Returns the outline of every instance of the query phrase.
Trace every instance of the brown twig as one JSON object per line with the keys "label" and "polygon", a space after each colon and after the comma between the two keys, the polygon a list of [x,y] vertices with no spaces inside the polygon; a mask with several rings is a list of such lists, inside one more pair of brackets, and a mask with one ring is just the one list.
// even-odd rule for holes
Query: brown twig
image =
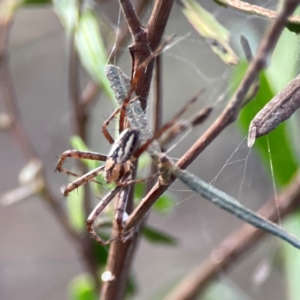
{"label": "brown twig", "polygon": [[[17,104],[17,100],[15,96],[14,89],[9,67],[8,57],[6,53],[6,49],[3,49],[3,55],[0,64],[0,89],[3,93],[3,98],[12,121],[11,127],[11,131],[19,145],[19,147],[28,161],[35,159],[35,160],[40,161],[40,159],[33,145],[22,121],[20,112]],[[66,233],[72,240],[77,251],[80,253],[87,270],[92,274],[95,274],[95,264],[91,261],[91,257],[85,246],[85,244],[78,234],[74,231],[69,222],[68,217],[59,200],[55,197],[51,191],[45,172],[41,162],[41,170],[40,175],[43,182],[43,188],[39,194],[51,209],[58,222]],[[8,25],[5,28],[1,27],[0,31],[4,34],[3,29],[8,30]]]}
{"label": "brown twig", "polygon": [[[12,121],[11,127],[11,131],[14,136],[16,141],[19,145],[19,147],[28,161],[32,159],[36,159],[40,161],[40,159],[30,140],[29,136],[26,131],[22,121],[14,91],[12,79],[10,73],[8,61],[8,57],[4,56],[0,63],[0,89],[3,94],[3,98]],[[67,216],[65,212],[57,199],[53,196],[51,191],[48,185],[45,174],[42,168],[42,174],[44,185],[44,187],[41,193],[44,198],[51,208],[54,214],[64,229],[76,244],[77,247],[80,247],[80,238],[76,232],[70,227]]]}
{"label": "brown twig", "polygon": [[79,61],[74,42],[75,37],[74,34],[74,29],[70,38],[69,43],[69,93],[70,101],[73,113],[71,117],[72,118],[72,122],[73,133],[79,136],[84,140],[86,140],[86,125],[88,119],[86,109],[81,100],[81,96],[79,77]]}
{"label": "brown twig", "polygon": [[[69,41],[69,95],[70,103],[72,114],[72,122],[73,134],[80,136],[87,143],[87,123],[89,119],[88,115],[86,110],[87,108],[81,100],[81,95],[79,75],[79,60],[78,55],[75,48],[75,31],[73,28],[72,34]],[[94,254],[94,241],[90,237],[89,233],[85,232],[82,237],[81,241],[81,245],[84,250],[85,254],[85,260],[89,267],[90,272],[93,277],[96,289],[99,290],[100,288],[100,283],[97,269],[97,265]],[[91,191],[89,185],[84,185],[83,208],[85,212],[86,220],[91,210]],[[87,173],[87,168],[81,161],[77,160],[77,165],[81,174]]]}
{"label": "brown twig", "polygon": [[[113,61],[114,59],[120,51],[127,40],[130,32],[129,27],[125,26],[121,27],[118,35],[118,39],[116,40],[116,44],[109,49],[108,49],[107,53],[110,53],[110,61]],[[91,79],[83,90],[81,97],[81,101],[84,106],[86,106],[90,104],[95,98],[99,92],[99,86],[92,80]],[[136,11],[138,16],[142,15],[143,12],[149,3],[151,1],[147,0],[139,0],[136,6]]]}
{"label": "brown twig", "polygon": [[[114,283],[104,282],[102,290],[101,299],[118,299],[123,299],[124,291],[128,279],[128,275],[133,257],[133,254],[137,246],[139,234],[139,227],[134,227],[134,233],[129,240],[124,243],[112,243],[110,248],[107,266],[107,270],[116,270],[111,273],[117,279]],[[156,62],[155,84],[154,117],[154,132],[158,131],[162,124],[162,96],[161,63],[161,59]],[[147,193],[153,185],[153,180],[149,180],[146,189]],[[151,164],[151,174],[156,173],[156,164]],[[117,232],[118,230],[116,222],[113,222],[113,233]],[[130,203],[127,204],[127,213],[132,212],[133,206],[130,207]],[[131,189],[132,194],[135,189]],[[129,198],[133,199],[133,195]],[[142,223],[140,227],[144,227]],[[158,56],[157,58],[162,56]]]}
{"label": "brown twig", "polygon": [[[142,27],[140,32],[138,23],[135,19],[135,12],[129,11],[132,5],[127,3],[131,1],[120,1],[120,4],[125,15],[126,20],[133,35],[133,44],[130,48],[130,52],[133,60],[133,76],[136,69],[151,55],[151,51],[154,51],[160,43],[173,1],[167,0],[169,1],[156,1],[151,17],[152,22],[150,27],[153,31],[151,36],[153,40],[148,40],[148,31]],[[138,226],[134,230],[135,234],[125,243],[113,243],[111,246],[107,265],[109,270],[117,280],[115,280],[104,282],[101,294],[101,299],[110,300],[124,299],[124,292],[127,281],[129,271],[135,248],[138,242],[138,235],[139,237]],[[141,100],[142,108],[146,108],[153,68],[153,62],[147,65],[147,70],[139,78],[135,91]],[[161,18],[163,11],[163,22],[152,21],[158,18],[153,14],[154,10]],[[133,189],[131,189],[131,200],[129,197],[129,201],[133,201]],[[131,16],[129,21],[126,16]],[[150,43],[153,48],[149,48]]]}
{"label": "brown twig", "polygon": [[[271,10],[255,5],[243,1],[235,0],[225,0],[223,4],[230,6],[235,9],[252,14],[273,19],[274,19],[278,16],[278,12]],[[292,16],[288,18],[288,23],[296,24],[300,24],[300,17],[296,16]]]}
{"label": "brown twig", "polygon": [[[132,77],[135,77],[135,72],[138,68],[151,54],[160,44],[173,2],[173,0],[156,0],[154,7],[147,25],[139,34],[132,37],[134,42],[129,48],[132,58]],[[148,65],[146,70],[140,77],[135,88],[135,92],[137,96],[139,96],[143,110],[146,110],[147,102],[154,64],[152,60]],[[121,0],[120,3],[122,5]]]}
{"label": "brown twig", "polygon": [[7,14],[9,15],[3,14],[4,15],[0,16],[0,60],[5,57],[6,51],[7,51],[8,43],[9,30],[10,30],[13,20],[13,15]]}
{"label": "brown twig", "polygon": [[[259,73],[265,66],[267,59],[272,52],[285,25],[288,16],[294,11],[298,4],[298,1],[290,0],[291,1],[286,1],[275,22],[270,26],[261,42],[256,54],[247,71],[240,85],[230,101],[222,113],[212,125],[180,159],[177,164],[177,166],[183,169],[190,165],[207,146],[230,124],[235,121],[241,107],[244,98],[252,84],[256,79]],[[138,206],[130,216],[125,225],[125,230],[129,230],[141,221],[159,197],[168,189],[169,185],[161,185],[158,182],[147,195],[143,199]],[[176,179],[173,176],[171,183]]]}
{"label": "brown twig", "polygon": [[[155,66],[154,87],[153,112],[153,132],[155,133],[159,131],[163,124],[163,104],[162,83],[162,54],[161,54],[155,58]],[[152,180],[147,181],[146,192],[147,193],[150,191],[153,186],[155,182],[155,178],[150,179]],[[150,172],[149,176],[151,176],[157,172],[157,167],[156,165],[152,160]]]}
{"label": "brown twig", "polygon": [[[252,249],[262,238],[266,236],[266,232],[258,229],[250,225],[246,224],[239,229],[228,236],[214,249],[206,259],[181,281],[171,293],[165,297],[165,300],[190,300],[195,298],[219,273],[221,271],[223,272],[233,267],[244,254]],[[271,199],[257,211],[257,214],[277,224],[279,218],[283,217],[294,211],[300,204],[300,173],[298,173],[290,185],[280,194],[276,200]]]}
{"label": "brown twig", "polygon": [[135,8],[131,0],[119,0],[120,5],[121,7],[128,26],[134,42],[139,39],[139,35],[142,33],[143,29],[139,19],[136,13]]}
{"label": "brown twig", "polygon": [[162,55],[158,55],[156,58],[155,63],[155,68],[154,85],[154,89],[153,110],[153,132],[157,132],[161,127],[163,122],[162,121],[163,104],[162,83]]}

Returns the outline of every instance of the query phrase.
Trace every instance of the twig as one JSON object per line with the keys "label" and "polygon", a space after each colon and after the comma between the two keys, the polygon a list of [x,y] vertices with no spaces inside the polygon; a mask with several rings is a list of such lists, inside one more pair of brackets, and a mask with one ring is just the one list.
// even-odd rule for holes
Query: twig
{"label": "twig", "polygon": [[[224,193],[220,191],[191,174],[175,166],[165,154],[158,153],[152,153],[154,160],[159,163],[159,169],[169,171],[178,178],[189,186],[193,190],[197,192],[204,197],[208,199],[221,208],[226,210],[241,219],[257,227],[265,230],[272,234],[277,236],[287,241],[297,247],[300,247],[300,241],[291,236],[285,231],[280,228],[276,225],[256,215],[251,211],[243,206],[236,200]],[[115,90],[118,100],[121,93],[124,97],[128,88],[126,84],[122,84],[121,81],[126,79],[125,75],[120,76],[121,72],[119,68],[112,66],[108,66],[109,71],[108,74],[108,78],[112,83],[113,89]],[[144,114],[139,109],[139,101],[134,101],[128,109],[128,119],[132,127],[138,127],[138,120],[142,119],[140,115],[136,117],[135,112],[139,112],[139,114]],[[126,91],[121,92],[122,88]],[[118,89],[116,89],[115,84],[117,85]],[[115,73],[115,77],[111,75]],[[140,128],[144,126],[140,126]]]}
{"label": "twig", "polygon": [[[126,26],[122,26],[118,35],[118,39],[116,40],[116,44],[114,45],[109,49],[108,49],[107,53],[110,53],[110,61],[113,61],[114,59],[120,51],[128,38],[130,32],[128,27]],[[91,79],[83,90],[81,97],[81,101],[85,106],[90,104],[98,93],[99,91],[99,86],[92,80]],[[151,1],[147,0],[139,0],[136,6],[136,11],[138,16],[140,16],[143,12],[149,3]]]}
{"label": "twig", "polygon": [[300,75],[298,75],[282,90],[269,101],[255,116],[251,122],[249,127],[248,140],[248,147],[252,147],[256,139],[257,138],[265,135],[272,131],[276,128],[283,122],[292,116],[295,112],[300,106]]}
{"label": "twig", "polygon": [[[77,53],[75,49],[75,28],[73,28],[69,43],[69,95],[70,105],[72,113],[72,122],[73,134],[78,135],[86,142],[87,138],[86,131],[88,119],[87,108],[81,100],[81,95],[79,75],[79,61]],[[98,291],[100,288],[100,283],[97,269],[97,265],[94,254],[94,241],[90,238],[90,234],[88,232],[84,232],[81,242],[82,243],[82,247],[86,253],[85,258],[86,262],[89,266],[90,273],[93,277],[95,283],[95,287]],[[89,216],[91,209],[91,193],[89,185],[84,185],[83,208],[84,209],[86,218]],[[87,172],[86,166],[82,162],[78,160],[77,165],[81,173],[83,174]],[[78,9],[80,13],[81,8],[79,3]]]}
{"label": "twig", "polygon": [[[132,56],[133,63],[132,72],[132,76],[134,76],[135,71],[151,54],[159,45],[167,22],[170,11],[173,4],[173,0],[156,0],[154,8],[149,22],[151,35],[147,26],[138,35],[133,37],[134,44],[129,48]],[[128,276],[129,268],[138,239],[138,234],[137,234],[122,245],[119,245],[119,243],[112,245],[108,263],[111,272],[116,276],[117,280],[105,282],[103,286],[103,291],[106,291],[105,297],[103,292],[101,299],[110,300],[110,299],[115,300],[122,299],[124,295],[118,294],[118,298],[115,297],[115,290],[119,288],[122,292],[126,284],[126,280]],[[135,88],[136,95],[139,96],[143,110],[145,110],[147,106],[147,100],[149,92],[153,68],[153,62],[150,62],[147,67],[146,71],[140,76]],[[133,189],[131,189],[131,203],[133,200]],[[121,253],[126,254],[125,259]],[[120,1],[121,7],[122,5],[122,1]],[[157,16],[159,16],[159,20],[157,20]],[[129,5],[125,8],[128,9]],[[123,6],[123,11],[125,10]]]}
{"label": "twig", "polygon": [[[184,169],[190,165],[209,144],[230,124],[235,121],[244,99],[247,92],[257,77],[259,73],[265,66],[268,57],[272,52],[285,25],[287,17],[294,11],[298,4],[298,1],[292,0],[285,2],[275,22],[270,26],[261,42],[257,52],[246,73],[240,85],[227,106],[218,118],[212,125],[180,159],[176,165],[182,169]],[[129,230],[141,221],[159,197],[167,190],[168,186],[157,183],[147,195],[143,199],[128,219],[125,226],[125,230]],[[173,176],[171,183],[176,179]]]}
{"label": "twig", "polygon": [[[43,183],[43,187],[39,194],[51,209],[58,222],[66,233],[72,240],[76,249],[80,254],[87,270],[89,270],[93,275],[95,268],[95,264],[91,262],[90,254],[85,247],[85,245],[79,235],[74,231],[69,222],[68,217],[59,200],[52,193],[41,161],[31,142],[28,134],[26,131],[22,121],[14,91],[13,82],[10,73],[8,59],[8,55],[2,56],[0,63],[0,89],[3,93],[4,97],[3,97],[9,114],[11,118],[12,122],[10,129],[26,159],[26,160],[31,161],[35,160],[39,162],[41,167],[39,175]],[[2,54],[6,53],[5,48],[2,53]],[[5,30],[9,30],[7,26]]]}
{"label": "twig", "polygon": [[[236,0],[225,0],[220,3],[230,6],[235,9],[252,14],[273,19],[277,18],[278,14],[278,12],[271,10],[255,5],[242,1]],[[296,24],[300,24],[300,17],[296,16],[292,16],[288,18],[288,23]]]}
{"label": "twig", "polygon": [[[193,300],[207,285],[207,284],[217,277],[220,271],[224,272],[238,263],[238,260],[243,257],[244,254],[252,249],[262,238],[266,236],[266,232],[246,224],[239,229],[228,236],[211,252],[209,256],[184,278],[170,294],[165,297],[165,300]],[[300,204],[300,173],[298,173],[290,185],[282,193],[277,196],[276,201],[271,199],[257,211],[257,214],[275,223],[278,221],[279,216],[282,218],[295,210]]]}
{"label": "twig", "polygon": [[[0,14],[0,60],[5,57],[6,52],[8,45],[8,41],[9,31],[13,21],[13,14],[8,12],[4,12],[1,16]],[[1,4],[3,5],[9,5],[8,1],[7,4],[5,3]]]}
{"label": "twig", "polygon": [[[132,79],[135,75],[135,72],[140,65],[149,57],[151,56],[151,52],[155,51],[159,45],[161,41],[164,31],[174,0],[156,0],[155,4],[148,23],[139,34],[132,37],[134,42],[129,48],[130,53],[132,57]],[[135,87],[135,91],[136,95],[140,97],[140,99],[143,110],[145,110],[147,106],[147,102],[150,86],[154,64],[152,60],[148,65],[146,70],[140,77]],[[121,6],[123,1],[120,1]]]}
{"label": "twig", "polygon": [[[10,128],[16,140],[27,161],[35,159],[40,162],[40,160],[33,146],[22,122],[14,91],[13,84],[10,73],[8,62],[8,57],[7,57],[3,58],[0,64],[0,89],[3,93],[4,97],[3,97],[9,114],[12,120],[12,124]],[[65,212],[59,202],[52,194],[49,188],[43,168],[42,169],[42,178],[44,183],[44,187],[41,193],[46,201],[52,209],[55,215],[59,221],[62,226],[68,234],[77,245],[77,247],[80,246],[80,238],[76,232],[71,228],[68,222],[68,218]]]}
{"label": "twig", "polygon": [[[111,87],[114,92],[116,100],[121,107],[130,89],[130,79],[126,75],[120,68],[113,65],[108,65],[105,71],[107,79],[111,82]],[[153,137],[152,131],[148,124],[145,114],[138,100],[128,104],[126,112],[126,116],[130,123],[132,127],[140,130],[140,138],[141,142],[145,142]],[[152,157],[161,152],[160,147],[157,141],[153,141],[153,143],[149,146],[147,150]]]}
{"label": "twig", "polygon": [[224,210],[225,210],[234,215],[238,218],[260,229],[264,230],[281,239],[286,241],[290,244],[299,249],[300,249],[300,240],[293,236],[277,225],[273,223],[268,220],[263,218],[240,204],[237,200],[223,192],[219,190],[213,186],[203,181],[199,178],[192,174],[187,171],[185,171],[174,165],[170,159],[163,153],[160,158],[161,164],[162,167],[168,170],[175,176],[188,186],[192,190],[219,207]]}
{"label": "twig", "polygon": [[142,26],[137,15],[134,7],[131,0],[119,0],[120,5],[122,9],[123,13],[125,17],[130,31],[134,42],[137,40],[139,40],[139,36],[143,30]]}
{"label": "twig", "polygon": [[154,90],[153,109],[153,132],[156,132],[161,128],[162,124],[162,117],[163,105],[162,84],[162,56],[161,54],[156,57],[155,64]]}
{"label": "twig", "polygon": [[[138,243],[139,229],[137,226],[131,234],[130,239],[124,242],[119,241],[117,242],[111,243],[110,247],[108,260],[106,269],[111,273],[113,280],[104,282],[102,287],[100,299],[124,299],[124,294],[128,280],[129,274],[134,252]],[[116,222],[113,222],[113,232],[118,232],[118,228]]]}
{"label": "twig", "polygon": [[72,123],[73,133],[81,137],[85,142],[86,138],[86,126],[88,118],[87,116],[86,107],[81,100],[81,96],[79,77],[79,61],[74,42],[74,29],[69,41],[69,91],[70,105],[71,103],[73,113],[71,117],[72,119]]}

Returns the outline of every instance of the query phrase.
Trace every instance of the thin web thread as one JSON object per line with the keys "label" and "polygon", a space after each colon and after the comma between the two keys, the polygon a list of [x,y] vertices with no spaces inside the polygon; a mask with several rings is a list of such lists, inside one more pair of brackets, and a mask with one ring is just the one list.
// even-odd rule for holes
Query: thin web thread
{"label": "thin web thread", "polygon": [[267,138],[268,154],[269,158],[270,166],[272,181],[273,188],[274,192],[275,202],[277,212],[278,220],[278,224],[281,228],[282,226],[281,218],[280,214],[278,202],[278,195],[276,187],[274,172],[272,159],[268,135]]}

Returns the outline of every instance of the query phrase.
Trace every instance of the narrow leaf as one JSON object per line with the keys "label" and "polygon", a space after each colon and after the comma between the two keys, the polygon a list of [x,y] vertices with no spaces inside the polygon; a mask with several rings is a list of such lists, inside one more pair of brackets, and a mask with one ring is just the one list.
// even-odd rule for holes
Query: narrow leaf
{"label": "narrow leaf", "polygon": [[178,0],[184,14],[188,20],[194,28],[206,41],[210,46],[213,52],[217,54],[226,64],[232,65],[236,65],[238,62],[238,57],[232,49],[229,44],[230,38],[230,34],[228,30],[224,27],[216,20],[214,16],[207,11],[194,0]]}
{"label": "narrow leaf", "polygon": [[148,226],[144,228],[142,233],[146,240],[147,240],[152,243],[170,245],[177,245],[177,243],[178,243],[176,238],[166,233],[156,229]]}
{"label": "narrow leaf", "polygon": [[[268,173],[271,174],[270,165],[270,154],[272,161],[275,180],[278,185],[286,185],[296,171],[298,167],[288,135],[290,129],[285,121],[273,131],[266,136],[257,139],[254,145],[254,149],[257,150],[261,158]],[[243,109],[240,114],[238,121],[244,133],[247,135],[250,123],[254,117],[264,106],[269,101],[274,97],[274,92],[273,92],[266,74],[263,71],[260,76],[260,88],[255,98],[248,104]],[[234,68],[233,76],[231,80],[234,84],[235,89],[239,83],[237,78],[241,78],[241,74],[244,74],[247,66],[245,62],[241,62],[238,66]],[[271,153],[268,152],[270,147]]]}
{"label": "narrow leaf", "polygon": [[170,192],[166,192],[157,200],[153,206],[153,209],[157,212],[161,214],[167,214],[173,211],[175,203],[174,200],[174,194],[173,196]]}
{"label": "narrow leaf", "polygon": [[71,192],[67,198],[67,205],[68,211],[69,221],[71,225],[76,231],[80,233],[85,231],[86,225],[86,220],[84,211],[83,206],[83,195],[84,195],[82,187],[78,187],[75,191]]}
{"label": "narrow leaf", "polygon": [[114,95],[110,87],[110,85],[106,77],[104,72],[107,59],[106,51],[99,29],[99,25],[97,21],[96,17],[92,11],[87,9],[81,14],[80,18],[76,32],[76,45],[82,62],[85,67],[91,75],[95,81],[103,87],[107,95],[110,99],[114,99]]}
{"label": "narrow leaf", "polygon": [[[90,150],[80,136],[73,136],[70,138],[70,142],[73,148],[77,150],[84,151],[90,151]],[[96,193],[94,194],[100,195],[100,194],[102,190],[102,186],[107,186],[102,175],[100,174],[94,179],[100,184],[94,185],[93,186],[93,191]],[[100,166],[102,162],[97,161],[93,160],[85,159],[81,159],[81,160],[87,167],[90,170],[94,169]]]}
{"label": "narrow leaf", "polygon": [[5,0],[0,3],[0,23],[4,25],[9,23],[13,17],[14,14],[19,7],[22,3],[22,1],[18,0],[13,1],[11,0]]}
{"label": "narrow leaf", "polygon": [[[300,274],[300,252],[296,249],[288,244],[284,243],[282,249],[284,260],[284,268],[286,276],[285,277],[287,281],[288,291],[288,295],[287,300],[298,300],[300,293],[300,286],[299,282]],[[284,227],[290,232],[299,238],[300,238],[300,213],[298,209],[298,212],[289,217],[284,223]]]}
{"label": "narrow leaf", "polygon": [[88,72],[98,84],[102,86],[107,95],[110,99],[114,99],[114,96],[104,72],[105,67],[107,60],[106,50],[101,36],[97,19],[93,11],[87,8],[83,8],[79,17],[78,9],[79,5],[76,0],[53,0],[55,10],[60,18],[68,35],[70,35],[75,29],[75,43],[82,63]]}
{"label": "narrow leaf", "polygon": [[51,2],[51,0],[24,0],[23,3],[25,5],[43,5],[50,4]]}
{"label": "narrow leaf", "polygon": [[251,300],[253,299],[249,297],[249,295],[244,292],[241,288],[232,281],[229,279],[222,278],[222,280],[218,280],[218,283],[214,282],[211,284],[205,289],[204,290],[203,295],[201,292],[201,299],[206,300],[220,299],[225,300]]}
{"label": "narrow leaf", "polygon": [[277,225],[262,217],[256,214],[256,213],[241,205],[237,200],[211,185],[205,182],[191,173],[187,171],[182,170],[175,165],[170,162],[169,160],[164,163],[167,169],[180,180],[184,183],[195,192],[215,205],[223,209],[248,223],[273,235],[276,236],[292,245],[300,250],[300,240],[283,229]]}
{"label": "narrow leaf", "polygon": [[69,285],[69,299],[74,300],[94,300],[98,299],[97,292],[96,292],[93,279],[88,275],[86,274],[82,274],[71,281]]}
{"label": "narrow leaf", "polygon": [[[71,136],[70,141],[70,143],[73,149],[79,150],[82,151],[90,151],[90,150],[81,137],[77,136]],[[98,164],[97,161],[96,161],[85,159],[80,160],[90,169],[93,169],[99,166],[99,162]]]}

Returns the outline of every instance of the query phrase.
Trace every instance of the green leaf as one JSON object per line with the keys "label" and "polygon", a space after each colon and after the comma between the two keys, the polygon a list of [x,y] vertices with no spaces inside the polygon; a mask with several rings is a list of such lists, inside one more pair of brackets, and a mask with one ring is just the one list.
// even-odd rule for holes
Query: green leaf
{"label": "green leaf", "polygon": [[85,231],[86,225],[86,219],[83,207],[83,187],[78,187],[75,191],[71,192],[67,198],[66,197],[69,220],[69,221],[71,225],[77,232],[81,233]]}
{"label": "green leaf", "polygon": [[82,63],[88,72],[93,78],[97,84],[101,85],[107,95],[110,99],[114,99],[114,95],[110,87],[110,85],[105,75],[104,71],[107,60],[106,50],[100,33],[98,21],[93,11],[85,7],[82,10],[79,17],[78,9],[79,5],[77,0],[53,0],[54,7],[63,24],[68,35],[70,35],[75,29],[75,44]]}
{"label": "green leaf", "polygon": [[72,300],[95,300],[99,299],[96,292],[94,282],[90,275],[85,274],[81,274],[83,275],[80,275],[75,278],[70,282],[68,290],[69,290],[69,299]]}
{"label": "green leaf", "polygon": [[139,169],[143,169],[149,166],[151,162],[151,158],[148,153],[144,153],[139,159],[138,165]]}
{"label": "green leaf", "polygon": [[161,214],[167,214],[173,211],[175,204],[174,199],[174,195],[173,195],[169,192],[165,192],[155,203],[153,206],[153,209],[157,212]]}
{"label": "green leaf", "polygon": [[213,52],[217,54],[226,64],[232,65],[236,65],[238,62],[238,58],[232,49],[229,44],[230,39],[230,35],[229,31],[218,22],[212,14],[207,11],[194,0],[180,0],[178,1],[184,14],[188,20],[198,33],[207,41],[211,48]]}
{"label": "green leaf", "polygon": [[139,203],[143,197],[144,196],[145,184],[146,183],[137,183],[135,186],[134,196],[135,202],[135,203]]}
{"label": "green leaf", "polygon": [[107,79],[104,72],[107,59],[106,51],[101,35],[99,31],[99,25],[97,21],[96,17],[92,11],[87,9],[81,15],[76,32],[76,45],[82,62],[85,67],[96,82],[102,86],[107,95],[110,99],[114,99],[114,95],[110,87],[109,81]]}
{"label": "green leaf", "polygon": [[[102,245],[94,240],[93,245],[94,256],[98,265],[104,267],[106,264],[108,257],[108,253],[109,245],[105,246]],[[110,237],[102,234],[101,233],[101,238],[105,239],[103,240],[108,240],[109,238]]]}
{"label": "green leaf", "polygon": [[286,27],[288,30],[294,33],[299,34],[300,32],[300,24],[296,24],[291,22],[287,22]]}
{"label": "green leaf", "polygon": [[143,228],[143,232],[142,233],[146,240],[147,240],[152,243],[168,245],[177,245],[178,243],[176,238],[166,233],[156,229],[152,227],[147,226]]}
{"label": "green leaf", "polygon": [[201,293],[197,299],[206,300],[213,300],[217,299],[228,300],[251,300],[251,299],[248,294],[245,293],[238,285],[234,284],[234,282],[229,279],[223,279],[219,281],[221,282],[216,283],[212,283]]}
{"label": "green leaf", "polygon": [[127,283],[126,292],[126,298],[132,299],[135,294],[137,293],[137,286],[136,281],[132,275],[131,276],[130,274],[129,279]]}
{"label": "green leaf", "polygon": [[[278,42],[273,52],[269,66],[266,70],[267,77],[274,93],[276,94],[284,88],[298,73],[298,69],[299,63],[295,63],[295,58],[298,57],[299,51],[299,36],[292,33],[285,29],[282,33]],[[282,72],[283,69],[286,72]]]}
{"label": "green leaf", "polygon": [[[72,147],[73,148],[80,151],[90,151],[90,150],[80,136],[71,136],[70,141],[70,143]],[[81,159],[81,160],[89,169],[93,169],[99,166],[99,162],[97,161],[86,159]]]}
{"label": "green leaf", "polygon": [[[83,140],[78,136],[71,136],[70,141],[70,143],[74,149],[82,151],[90,151],[89,149]],[[98,195],[100,195],[103,190],[104,186],[107,190],[108,188],[108,187],[102,175],[102,173],[95,178],[95,180],[97,180],[99,184],[94,184],[92,185],[94,193]],[[101,165],[101,162],[93,160],[85,159],[81,159],[82,162],[86,165],[89,170],[95,169]]]}
{"label": "green leaf", "polygon": [[[293,247],[286,243],[282,243],[282,250],[284,261],[284,268],[286,281],[288,288],[288,300],[298,300],[300,293],[300,286],[299,282],[300,274],[300,254],[299,250]],[[284,223],[284,227],[287,231],[291,233],[300,239],[300,211],[298,211],[289,217]]]}
{"label": "green leaf", "polygon": [[25,5],[41,5],[50,4],[51,2],[51,0],[24,0],[23,3]]}
{"label": "green leaf", "polygon": [[[287,122],[284,122],[273,131],[266,136],[258,138],[255,142],[254,147],[258,152],[268,171],[271,175],[270,164],[270,159],[268,149],[270,148],[275,180],[277,184],[282,185],[287,184],[297,169],[297,163],[295,159],[292,147],[288,137],[288,127]],[[238,121],[244,133],[248,133],[249,124],[259,110],[269,101],[274,97],[274,93],[271,88],[269,81],[265,73],[263,71],[260,76],[260,88],[256,96],[247,106],[243,108]],[[246,63],[244,62],[238,65],[234,70],[233,80],[231,81],[235,83],[235,89],[238,85],[237,84],[238,78],[241,78],[241,74],[244,74],[246,69]]]}

